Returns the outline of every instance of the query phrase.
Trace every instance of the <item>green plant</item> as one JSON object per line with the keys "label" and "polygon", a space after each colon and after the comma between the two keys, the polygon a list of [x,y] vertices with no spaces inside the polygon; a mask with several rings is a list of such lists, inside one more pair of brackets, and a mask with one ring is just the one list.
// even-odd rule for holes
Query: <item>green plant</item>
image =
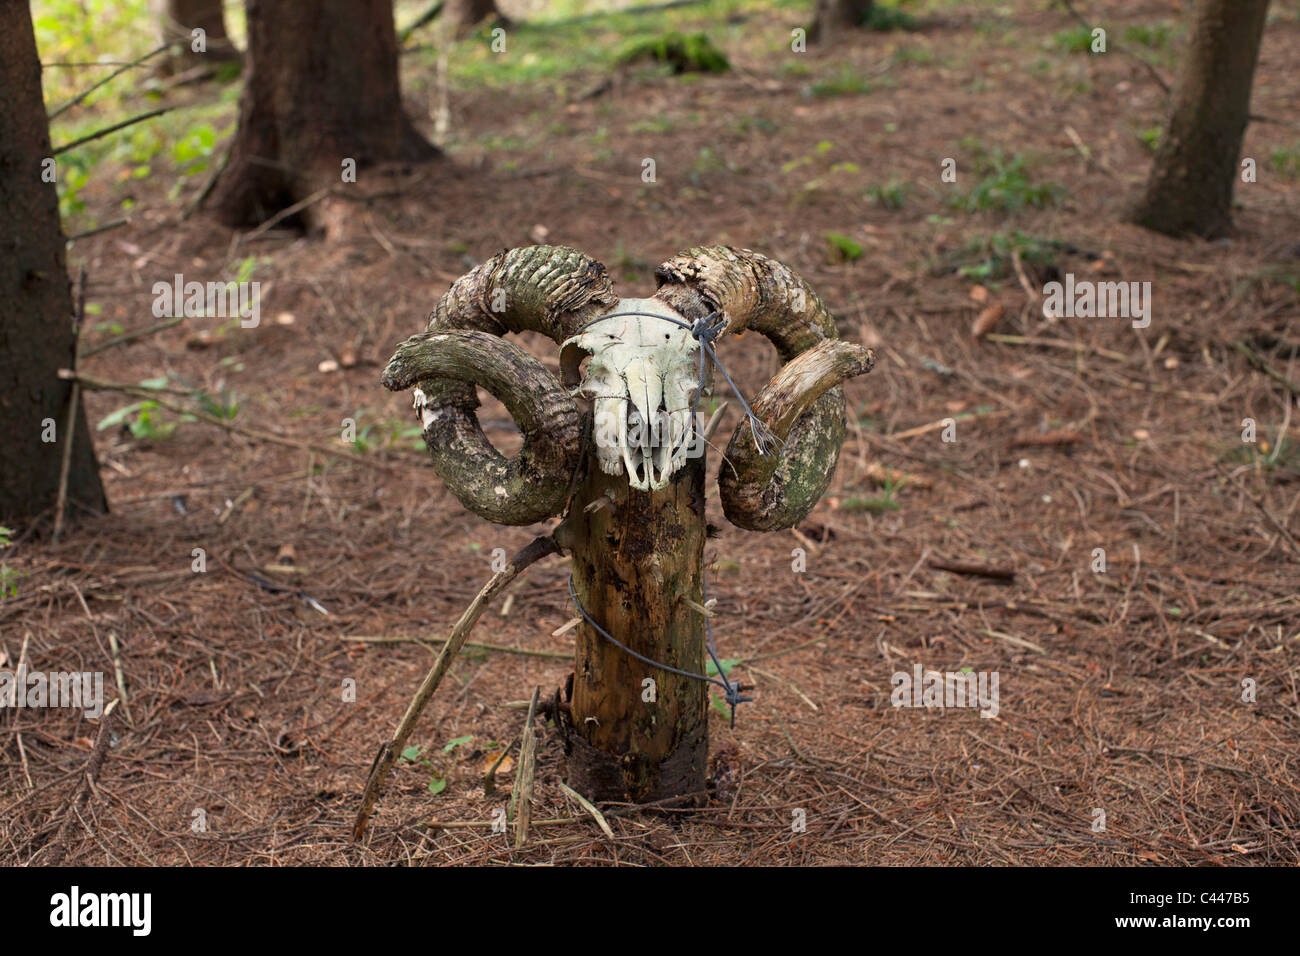
{"label": "green plant", "polygon": [[867,195],[882,208],[889,210],[897,210],[903,207],[907,190],[907,185],[899,180],[891,178],[886,184],[873,186],[867,189]]}
{"label": "green plant", "polygon": [[[0,564],[0,600],[17,595],[16,583],[19,573],[11,569],[6,565]],[[12,545],[12,530],[0,525],[0,550],[6,549]]]}
{"label": "green plant", "polygon": [[1083,25],[1079,25],[1053,35],[1053,40],[1056,46],[1067,53],[1090,52],[1092,45],[1092,29]]}
{"label": "green plant", "polygon": [[[400,759],[405,762],[419,765],[431,770],[433,766],[432,762],[423,756],[424,752],[423,747],[416,745],[410,745],[405,748],[400,755]],[[429,781],[428,788],[431,793],[436,795],[446,788],[447,783],[445,778],[433,775]]]}
{"label": "green plant", "polygon": [[1023,263],[1041,267],[1042,271],[1055,266],[1057,259],[1065,244],[1057,240],[1039,238],[1017,230],[1012,233],[998,233],[969,240],[956,252],[947,256],[932,270],[936,276],[955,272],[963,277],[980,281],[997,281],[1011,276],[1017,255]]}
{"label": "green plant", "polygon": [[1063,190],[1057,184],[1033,182],[1029,174],[1027,160],[1018,153],[1006,158],[998,148],[989,153],[977,149],[975,160],[976,169],[982,178],[966,193],[953,193],[947,201],[952,208],[967,212],[986,210],[1013,212],[1026,207],[1042,208],[1054,204]]}
{"label": "green plant", "polygon": [[873,87],[870,81],[864,77],[858,75],[851,64],[843,64],[832,78],[820,81],[809,86],[808,91],[811,95],[819,97],[835,96],[849,94],[863,94],[871,92]]}
{"label": "green plant", "polygon": [[202,391],[196,391],[194,396],[202,410],[208,414],[227,421],[233,421],[239,412],[239,405],[234,393],[228,389],[223,389],[220,398],[216,399]]}
{"label": "green plant", "polygon": [[838,233],[828,231],[825,235],[828,242],[828,259],[832,262],[848,262],[855,261],[863,256],[863,247],[848,236]]}
{"label": "green plant", "polygon": [[1158,150],[1163,130],[1162,126],[1154,126],[1139,131],[1138,138],[1148,150],[1154,153]]}
{"label": "green plant", "polygon": [[896,62],[903,63],[914,63],[928,65],[934,61],[934,55],[927,47],[900,47],[894,51],[893,57]]}
{"label": "green plant", "polygon": [[1277,173],[1292,179],[1300,178],[1300,142],[1290,147],[1279,147],[1273,150],[1270,156],[1270,164]]}
{"label": "green plant", "polygon": [[895,483],[892,477],[886,476],[880,495],[869,498],[850,498],[841,502],[841,508],[849,510],[879,513],[899,510],[900,506],[894,494],[902,487],[902,482]]}
{"label": "green plant", "polygon": [[1136,43],[1152,49],[1167,47],[1170,34],[1169,27],[1164,24],[1143,25],[1130,26],[1125,32],[1124,38],[1127,42]]}
{"label": "green plant", "polygon": [[887,32],[916,29],[916,19],[897,7],[878,2],[873,4],[863,22],[863,26],[872,31]]}

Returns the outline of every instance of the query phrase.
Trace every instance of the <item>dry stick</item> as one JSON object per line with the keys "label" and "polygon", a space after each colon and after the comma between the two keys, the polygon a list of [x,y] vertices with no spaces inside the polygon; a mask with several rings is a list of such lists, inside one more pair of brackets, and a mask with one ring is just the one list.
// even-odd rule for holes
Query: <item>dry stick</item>
{"label": "dry stick", "polygon": [[1292,395],[1300,397],[1300,384],[1294,383],[1270,365],[1243,340],[1235,340],[1233,345],[1249,362],[1253,367],[1277,381],[1287,389]]}
{"label": "dry stick", "polygon": [[128,217],[123,217],[100,226],[65,237],[65,243],[69,244],[79,239],[87,238],[129,224],[132,220]]}
{"label": "dry stick", "polygon": [[484,795],[489,797],[495,790],[495,777],[498,769],[515,746],[521,739],[516,737],[497,757],[485,774],[483,779]]}
{"label": "dry stick", "polygon": [[110,649],[115,672],[115,679],[123,707],[123,711],[128,724],[134,729],[135,724],[129,708],[129,702],[126,689],[124,669],[121,660],[120,646],[115,632],[109,631],[109,638]]}
{"label": "dry stick", "polygon": [[57,155],[127,127],[172,111],[175,107],[163,107],[136,116],[100,130],[56,148],[52,151],[51,155]]}
{"label": "dry stick", "polygon": [[927,563],[930,568],[968,576],[979,576],[1008,581],[1014,580],[1016,573],[1014,569],[980,564],[949,561],[937,558],[933,558]]}
{"label": "dry stick", "polygon": [[590,814],[608,838],[615,839],[615,835],[603,814],[589,801],[579,793],[561,781],[560,786],[563,791],[574,799],[584,809]]}
{"label": "dry stick", "polygon": [[[572,653],[545,651],[485,643],[465,642],[462,647],[533,657],[568,660],[573,657]],[[372,644],[414,643],[424,646],[431,644],[445,644],[445,640],[437,639],[432,640],[418,637],[349,636],[341,636],[340,640]]]}
{"label": "dry stick", "polygon": [[170,328],[184,321],[184,316],[179,316],[140,330],[125,333],[82,351],[78,355],[78,359],[83,359],[119,345],[127,344],[144,337]]}
{"label": "dry stick", "polygon": [[48,118],[51,122],[63,113],[82,102],[95,91],[108,83],[127,70],[143,63],[169,47],[170,43],[166,43],[133,61],[126,63],[50,114]]}
{"label": "dry stick", "polygon": [[292,215],[319,201],[335,189],[332,185],[319,189],[304,199],[285,208],[276,213],[248,233],[240,237],[240,242],[249,242],[259,237],[280,222]]}
{"label": "dry stick", "polygon": [[1089,352],[1117,362],[1128,362],[1128,356],[1115,351],[1064,340],[1040,338],[1006,334],[996,334],[990,333],[985,337],[990,341],[1014,345],[1037,346],[1050,347],[1071,350],[1078,352]]}
{"label": "dry stick", "polygon": [[561,549],[551,536],[540,536],[515,554],[504,570],[497,572],[483,587],[453,627],[446,644],[414,696],[390,741],[381,747],[372,766],[353,827],[353,841],[360,841],[383,784],[410,736],[418,719],[447,672],[451,663],[484,610],[499,593],[529,566],[547,555],[558,553]]}
{"label": "dry stick", "polygon": [[[903,431],[886,434],[881,437],[899,440],[911,438],[944,428],[950,418],[946,418],[931,423]],[[1004,410],[981,413],[970,413],[949,417],[957,423],[973,421],[977,419],[1007,416],[1011,412]]]}
{"label": "dry stick", "polygon": [[523,847],[526,842],[531,818],[531,806],[535,767],[536,739],[534,724],[540,691],[540,687],[534,688],[524,726],[520,748],[520,757],[509,806],[509,818],[514,821],[515,831],[514,845],[516,849]]}
{"label": "dry stick", "polygon": [[189,415],[205,422],[252,439],[331,456],[336,456],[380,470],[389,472],[393,471],[395,466],[324,446],[285,437],[255,429],[239,426],[228,420],[217,417],[193,408],[188,408],[159,397],[160,390],[104,381],[80,374],[67,369],[61,369],[58,374],[60,378],[75,380],[87,389],[99,391],[115,391],[135,397],[151,400],[161,407],[182,415]]}
{"label": "dry stick", "polygon": [[[80,384],[74,380],[69,393],[69,405],[65,427],[65,436],[56,504],[56,509],[53,533],[53,541],[57,542],[61,534],[65,509],[71,457],[75,438],[78,410],[80,403]],[[73,347],[74,351],[73,368],[74,374],[76,365],[76,345],[84,315],[86,270],[84,264],[79,271],[76,290],[73,332]]]}
{"label": "dry stick", "polygon": [[116,699],[107,705],[102,716],[97,736],[85,770],[82,786],[70,804],[64,820],[53,841],[53,848],[50,859],[44,865],[57,866],[61,864],[67,853],[66,837],[74,818],[85,805],[98,777],[107,754],[111,737],[110,726],[112,722],[110,718],[117,704]]}

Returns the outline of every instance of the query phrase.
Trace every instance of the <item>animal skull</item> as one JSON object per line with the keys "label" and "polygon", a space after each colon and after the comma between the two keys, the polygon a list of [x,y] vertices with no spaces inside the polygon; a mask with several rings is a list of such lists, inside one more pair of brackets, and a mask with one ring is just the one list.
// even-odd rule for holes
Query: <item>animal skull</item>
{"label": "animal skull", "polygon": [[690,457],[700,455],[703,444],[693,418],[700,382],[700,347],[688,328],[654,317],[663,316],[684,323],[683,317],[661,301],[650,299],[621,299],[609,312],[563,343],[591,355],[581,383],[573,393],[593,402],[593,428],[598,466],[609,475],[627,474],[630,487],[640,490],[661,490]]}
{"label": "animal skull", "polygon": [[[700,385],[700,343],[673,319],[692,323],[709,319],[713,345],[752,329],[773,343],[782,367],[758,394],[728,443],[716,482],[724,515],[740,528],[767,531],[794,526],[815,505],[830,481],[844,436],[844,397],[840,383],[873,367],[871,351],[839,339],[834,317],[802,278],[780,262],[750,251],[723,246],[693,247],[656,268],[657,290],[650,299],[619,299],[603,265],[577,250],[556,245],[506,249],[451,284],[431,316],[427,331],[401,344],[384,372],[385,386],[397,390],[415,387],[425,438],[438,478],[475,514],[501,524],[528,525],[566,512],[572,503],[574,479],[588,463],[640,490],[663,490],[691,457],[702,455],[709,428],[696,428],[692,408],[710,385],[711,362],[704,362],[706,380]],[[524,437],[514,458],[505,457],[486,439],[477,417],[476,385],[502,401]],[[539,332],[561,347],[560,376],[502,336],[523,331]],[[592,412],[584,416],[575,397],[589,398]]]}

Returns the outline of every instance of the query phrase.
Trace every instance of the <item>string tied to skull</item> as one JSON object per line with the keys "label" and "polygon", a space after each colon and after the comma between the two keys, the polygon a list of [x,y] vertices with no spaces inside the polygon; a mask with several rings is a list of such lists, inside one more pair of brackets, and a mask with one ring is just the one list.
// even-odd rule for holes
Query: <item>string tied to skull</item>
{"label": "string tied to skull", "polygon": [[695,426],[699,401],[705,386],[707,367],[705,363],[705,357],[722,375],[738,401],[751,428],[756,448],[761,455],[766,456],[784,448],[784,443],[758,418],[717,356],[713,343],[726,327],[725,315],[716,310],[690,323],[669,316],[643,311],[633,310],[607,314],[584,324],[578,329],[579,334],[591,326],[612,318],[636,316],[652,318],[667,322],[687,330],[700,345],[700,353],[698,383],[691,411],[692,428]]}

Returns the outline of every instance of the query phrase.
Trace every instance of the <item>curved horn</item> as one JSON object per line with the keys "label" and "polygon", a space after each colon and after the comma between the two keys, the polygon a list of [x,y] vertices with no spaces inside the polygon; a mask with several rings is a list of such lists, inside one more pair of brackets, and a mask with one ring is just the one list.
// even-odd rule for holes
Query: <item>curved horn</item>
{"label": "curved horn", "polygon": [[[383,384],[394,391],[418,384],[417,405],[422,411],[425,438],[436,473],[466,508],[497,524],[529,524],[560,513],[567,502],[569,485],[580,458],[580,424],[576,404],[551,373],[530,355],[498,338],[508,332],[528,330],[544,333],[558,344],[616,302],[612,284],[602,265],[579,251],[563,246],[533,246],[508,250],[492,257],[452,284],[431,315],[427,332],[402,344],[384,372]],[[505,459],[488,441],[477,421],[475,385],[481,385],[504,402],[524,435],[524,448],[514,460]]]}
{"label": "curved horn", "polygon": [[770,531],[793,526],[807,515],[830,483],[845,434],[843,380],[870,370],[875,360],[871,350],[839,340],[834,318],[805,281],[786,265],[751,251],[718,246],[689,249],[657,268],[658,298],[692,321],[718,310],[724,316],[723,333],[757,330],[775,344],[784,366],[752,404],[756,416],[784,445],[780,455],[761,455],[748,420],[734,432],[718,475],[723,511],[732,523],[747,530]]}

